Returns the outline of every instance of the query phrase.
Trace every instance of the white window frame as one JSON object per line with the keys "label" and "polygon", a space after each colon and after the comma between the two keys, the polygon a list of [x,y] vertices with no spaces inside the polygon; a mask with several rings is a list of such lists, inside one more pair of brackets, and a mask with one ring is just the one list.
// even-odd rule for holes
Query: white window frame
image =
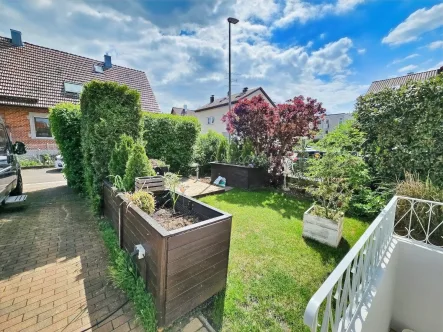
{"label": "white window frame", "polygon": [[54,140],[54,137],[38,137],[36,136],[35,123],[35,118],[49,118],[49,113],[40,113],[30,112],[28,117],[30,121],[31,135],[30,135],[32,139],[45,140]]}
{"label": "white window frame", "polygon": [[215,122],[215,118],[214,116],[211,116],[207,117],[207,124],[209,125],[213,125]]}

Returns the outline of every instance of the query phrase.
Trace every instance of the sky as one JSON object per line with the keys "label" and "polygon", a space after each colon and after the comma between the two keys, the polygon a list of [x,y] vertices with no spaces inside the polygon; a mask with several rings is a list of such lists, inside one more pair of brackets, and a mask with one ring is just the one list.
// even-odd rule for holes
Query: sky
{"label": "sky", "polygon": [[443,2],[428,0],[285,0],[107,0],[29,0],[0,0],[0,35],[9,37],[11,28],[22,32],[23,41],[101,60],[106,52],[111,55],[113,63],[141,70],[146,73],[163,112],[170,112],[172,106],[193,109],[208,103],[212,93],[217,97],[227,96],[228,88],[228,24],[226,19],[231,16],[239,19],[239,23],[232,26],[232,92],[239,92],[245,87],[251,88],[261,86],[277,104],[300,95],[312,97],[323,103],[328,113],[352,112],[357,96],[365,93],[372,81],[443,67]]}

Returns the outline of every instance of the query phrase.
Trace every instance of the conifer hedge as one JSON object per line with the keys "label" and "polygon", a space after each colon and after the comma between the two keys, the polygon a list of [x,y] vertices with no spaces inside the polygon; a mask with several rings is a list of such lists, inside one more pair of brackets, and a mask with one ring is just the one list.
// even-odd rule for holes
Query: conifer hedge
{"label": "conifer hedge", "polygon": [[200,125],[197,118],[189,116],[181,116],[166,114],[143,113],[144,131],[144,140],[146,142],[146,151],[149,158],[163,160],[170,165],[171,172],[178,172],[183,175],[187,174],[189,170],[189,165],[192,161],[193,149],[200,131]]}
{"label": "conifer hedge", "polygon": [[83,89],[80,102],[82,117],[81,126],[83,161],[84,165],[85,188],[89,196],[96,211],[99,211],[101,207],[102,187],[103,181],[109,176],[109,165],[112,150],[122,134],[126,134],[136,140],[139,138],[141,131],[141,114],[140,97],[138,92],[127,87],[113,82],[105,82],[93,81],[86,84]]}
{"label": "conifer hedge", "polygon": [[80,107],[71,103],[60,103],[50,109],[49,120],[52,133],[63,157],[65,165],[63,171],[66,177],[69,186],[79,191],[83,191],[83,179],[84,181],[83,172],[82,154],[81,145],[81,116]]}

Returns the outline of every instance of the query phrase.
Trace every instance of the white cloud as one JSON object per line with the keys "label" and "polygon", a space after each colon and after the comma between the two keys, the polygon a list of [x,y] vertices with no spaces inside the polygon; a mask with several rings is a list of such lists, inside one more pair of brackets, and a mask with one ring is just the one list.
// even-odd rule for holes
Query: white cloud
{"label": "white cloud", "polygon": [[397,64],[405,61],[408,60],[415,58],[419,56],[420,55],[415,53],[410,55],[409,55],[403,58],[393,60],[391,64]]}
{"label": "white cloud", "polygon": [[303,23],[313,19],[320,18],[328,14],[332,14],[337,15],[344,14],[352,10],[366,0],[338,0],[334,3],[325,3],[315,4],[302,0],[287,0],[283,12],[283,16],[276,21],[274,25],[277,27],[285,27],[296,21]]}
{"label": "white cloud", "polygon": [[436,29],[443,26],[443,3],[434,6],[429,9],[422,8],[413,13],[404,21],[392,30],[391,30],[387,36],[382,39],[382,43],[393,45],[403,44],[417,40],[422,34]]}
{"label": "white cloud", "polygon": [[323,40],[326,36],[326,33],[321,33],[319,37],[319,38]]}
{"label": "white cloud", "polygon": [[429,49],[433,50],[441,48],[443,49],[443,41],[435,41],[431,43],[428,46]]}
{"label": "white cloud", "polygon": [[[320,47],[308,42],[304,45],[294,45],[283,47],[271,43],[272,30],[268,26],[278,12],[274,2],[258,1],[254,4],[261,9],[249,7],[242,1],[231,3],[216,1],[195,2],[189,11],[171,12],[169,21],[165,22],[152,13],[147,13],[132,0],[106,3],[94,2],[94,7],[81,0],[62,2],[39,9],[30,6],[14,7],[15,2],[6,2],[0,13],[0,35],[7,36],[11,27],[17,22],[21,22],[20,27],[25,41],[101,60],[105,52],[110,52],[114,63],[145,71],[149,79],[162,110],[169,111],[171,107],[186,104],[191,109],[205,104],[212,93],[218,96],[227,94],[227,16],[231,15],[243,19],[232,28],[232,54],[234,78],[237,82],[233,90],[240,90],[245,86],[262,86],[277,103],[301,94],[315,98],[323,103],[329,112],[350,111],[357,96],[363,93],[368,87],[354,82],[350,76],[352,61],[350,54],[354,44],[350,38],[344,37]],[[214,15],[209,23],[205,21],[205,15]],[[342,0],[340,10],[348,7]],[[187,35],[180,35],[181,30],[186,31]]]}
{"label": "white cloud", "polygon": [[358,54],[365,54],[366,53],[366,49],[365,48],[361,48],[357,50]]}
{"label": "white cloud", "polygon": [[398,70],[398,72],[403,73],[410,72],[417,68],[417,66],[415,65],[408,65],[404,67],[403,67]]}

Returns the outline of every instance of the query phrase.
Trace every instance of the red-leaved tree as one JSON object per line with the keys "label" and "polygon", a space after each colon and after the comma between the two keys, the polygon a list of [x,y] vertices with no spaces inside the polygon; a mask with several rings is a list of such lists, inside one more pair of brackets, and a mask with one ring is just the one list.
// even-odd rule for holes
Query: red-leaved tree
{"label": "red-leaved tree", "polygon": [[265,154],[269,159],[270,166],[269,171],[273,184],[278,184],[283,168],[282,163],[284,155],[293,149],[294,145],[300,137],[307,137],[312,138],[315,133],[318,129],[318,126],[326,111],[316,99],[306,98],[299,96],[283,104],[279,104],[275,107],[271,105],[260,95],[249,99],[244,99],[239,101],[231,111],[224,115],[223,120],[227,125],[228,132],[243,141],[250,141],[254,149],[255,154]]}

